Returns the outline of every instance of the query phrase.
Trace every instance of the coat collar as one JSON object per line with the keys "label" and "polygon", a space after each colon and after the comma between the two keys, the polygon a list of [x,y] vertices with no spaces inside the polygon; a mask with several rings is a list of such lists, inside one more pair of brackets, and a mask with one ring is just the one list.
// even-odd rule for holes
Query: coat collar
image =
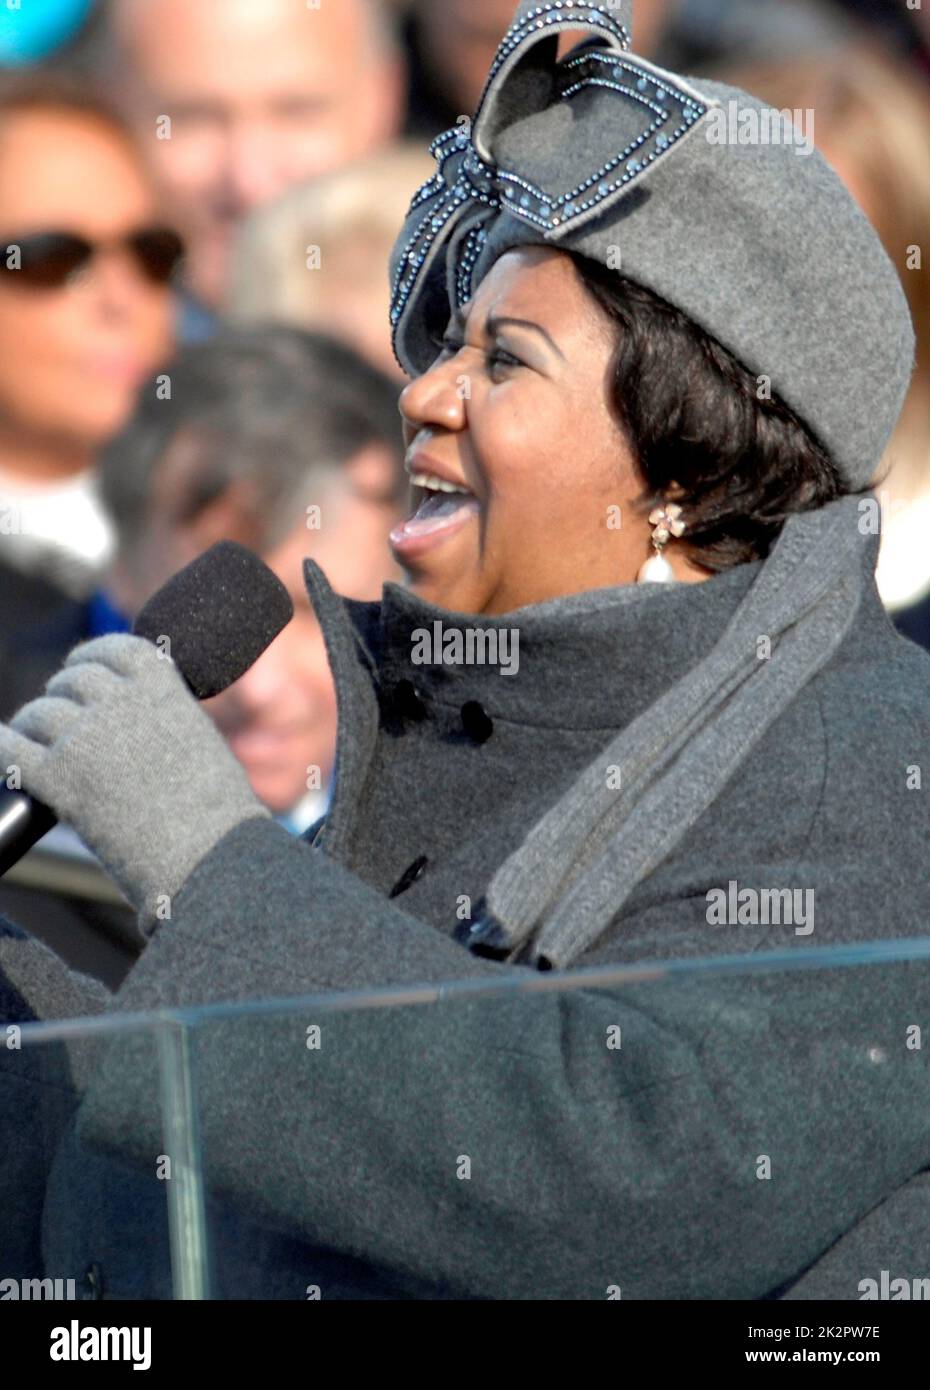
{"label": "coat collar", "polygon": [[[717,639],[759,569],[758,561],[696,585],[627,585],[581,593],[518,609],[501,617],[454,613],[423,601],[398,584],[385,584],[380,604],[354,619],[375,625],[373,654],[383,681],[389,685],[407,679],[431,701],[456,705],[477,699],[492,716],[526,725],[568,729],[621,727],[690,666]],[[423,663],[424,648],[431,661]]]}
{"label": "coat collar", "polygon": [[[381,601],[358,601],[336,595],[318,564],[308,559],[303,567],[307,589],[323,633],[336,688],[338,724],[333,796],[327,820],[316,842],[338,858],[348,849],[358,798],[362,794],[378,736],[381,711],[402,682],[409,682],[426,702],[459,706],[476,700],[492,718],[555,729],[621,729],[691,667],[714,644],[757,575],[761,560],[740,566],[699,584],[625,585],[573,595],[526,607],[501,617],[455,613],[422,600],[398,583],[384,584]],[[503,674],[500,662],[451,663],[442,658],[456,641],[475,643],[472,654],[508,653],[513,674]],[[488,636],[468,639],[468,629]]]}

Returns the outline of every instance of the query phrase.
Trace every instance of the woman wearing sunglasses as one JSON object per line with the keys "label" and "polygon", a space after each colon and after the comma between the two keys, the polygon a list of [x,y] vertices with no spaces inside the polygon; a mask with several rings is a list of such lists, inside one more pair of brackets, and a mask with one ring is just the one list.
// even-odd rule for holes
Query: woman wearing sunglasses
{"label": "woman wearing sunglasses", "polygon": [[83,600],[108,556],[110,532],[94,490],[94,464],[98,449],[125,422],[141,382],[169,356],[173,335],[173,306],[169,283],[182,251],[176,234],[161,224],[157,199],[130,137],[102,104],[60,80],[6,76],[0,84],[0,402],[0,639],[3,673],[0,677],[0,708],[9,709],[40,686],[38,678],[54,669],[59,653],[30,649],[30,629],[56,610],[60,595]]}
{"label": "woman wearing sunglasses", "polygon": [[[310,1050],[311,1016],[197,1032],[201,1135],[210,1183],[266,1232],[215,1223],[218,1287],[235,1296],[369,1295],[524,1299],[858,1297],[891,1256],[900,1273],[926,1269],[930,1143],[927,1065],[908,1039],[927,1012],[926,964],[854,970],[860,946],[926,931],[930,910],[927,870],[930,659],[894,633],[876,593],[873,476],[909,385],[915,341],[899,281],[874,232],[822,157],[759,135],[772,116],[736,89],[660,71],[629,52],[629,7],[523,0],[495,59],[472,129],[450,129],[433,146],[439,169],[414,197],[392,258],[394,350],[413,379],[400,397],[412,485],[411,515],[391,536],[410,586],[386,585],[380,606],[345,602],[309,561],[305,573],[334,668],[340,721],[333,802],[308,845],[272,825],[177,674],[143,640],[123,634],[84,647],[0,736],[0,755],[22,764],[24,785],[79,827],[139,910],[149,941],[116,998],[86,1005],[111,1012],[432,981],[438,1003],[321,1020],[321,1045]],[[53,1183],[50,1269],[109,1268],[112,1293],[138,1288],[139,1261],[124,1242],[134,1197],[64,1156]],[[113,1046],[86,1094],[79,1136],[132,1161],[156,1211],[157,1071],[148,1039]],[[576,970],[672,960],[677,968],[609,990]],[[28,998],[24,945],[10,942],[1,960]],[[442,988],[467,977],[510,991],[490,1000]],[[109,1221],[77,1231],[69,1213],[103,1202]],[[557,63],[558,34],[581,26],[593,36]],[[553,969],[561,992],[516,992]],[[841,946],[842,968],[810,959],[815,946]],[[732,102],[755,139],[727,138]]]}

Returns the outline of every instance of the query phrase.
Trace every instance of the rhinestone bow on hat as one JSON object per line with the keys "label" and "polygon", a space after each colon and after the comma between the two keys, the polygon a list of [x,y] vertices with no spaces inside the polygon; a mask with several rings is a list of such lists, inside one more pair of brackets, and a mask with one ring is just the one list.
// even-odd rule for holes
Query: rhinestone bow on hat
{"label": "rhinestone bow on hat", "polygon": [[[680,79],[629,53],[629,0],[600,7],[575,0],[556,0],[535,4],[523,0],[495,56],[472,124],[465,119],[436,138],[430,148],[440,167],[414,196],[391,259],[393,346],[399,362],[412,376],[425,369],[435,356],[434,337],[444,331],[451,307],[459,307],[471,297],[478,267],[496,224],[504,220],[504,243],[556,243],[567,239],[574,230],[615,206],[656,162],[665,159],[714,104]],[[592,36],[557,62],[559,32],[590,29]]]}

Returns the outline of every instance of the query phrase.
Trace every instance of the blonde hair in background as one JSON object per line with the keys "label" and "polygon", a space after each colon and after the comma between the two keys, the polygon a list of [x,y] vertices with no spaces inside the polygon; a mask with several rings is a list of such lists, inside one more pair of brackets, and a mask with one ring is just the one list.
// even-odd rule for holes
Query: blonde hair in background
{"label": "blonde hair in background", "polygon": [[422,141],[401,141],[371,156],[288,190],[281,198],[250,215],[237,236],[228,309],[231,319],[241,322],[272,320],[333,333],[347,340],[377,365],[399,377],[403,375],[393,356],[390,339],[389,255],[415,192],[437,167]]}

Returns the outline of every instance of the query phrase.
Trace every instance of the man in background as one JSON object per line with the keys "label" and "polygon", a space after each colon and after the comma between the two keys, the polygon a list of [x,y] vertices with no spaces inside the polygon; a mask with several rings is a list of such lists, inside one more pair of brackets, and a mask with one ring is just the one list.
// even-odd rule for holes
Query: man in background
{"label": "man in background", "polygon": [[[111,573],[74,623],[70,645],[101,632],[126,629],[141,606],[176,571],[218,540],[235,540],[258,552],[290,592],[296,615],[251,669],[228,690],[204,704],[243,764],[256,793],[294,834],[302,833],[326,811],[335,753],[336,701],[325,646],[303,582],[303,559],[317,560],[336,592],[359,599],[378,599],[385,579],[399,579],[387,543],[388,532],[401,514],[400,495],[406,489],[396,384],[337,340],[296,329],[266,326],[223,331],[208,342],[188,345],[142,388],[135,413],[105,452],[101,467],[102,496],[115,524],[118,549]],[[0,915],[6,914],[81,970],[117,987],[140,947],[131,910],[94,865],[74,858],[83,848],[69,828],[61,826],[30,855],[34,866],[25,880],[17,872],[0,881]]]}
{"label": "man in background", "polygon": [[103,454],[101,492],[116,525],[119,550],[105,593],[114,608],[129,617],[173,574],[218,540],[235,540],[258,552],[291,594],[296,615],[248,673],[205,705],[246,770],[256,794],[298,834],[325,812],[335,752],[336,698],[322,635],[303,582],[303,561],[313,557],[338,593],[357,599],[379,599],[384,581],[399,578],[386,538],[399,517],[405,481],[396,385],[349,348],[325,336],[275,325],[225,330],[208,343],[189,345],[141,395],[134,417]]}
{"label": "man in background", "polygon": [[[394,32],[393,11],[381,0],[340,0],[315,6],[303,0],[108,0],[99,71],[138,133],[166,198],[166,212],[175,218],[187,244],[186,276],[195,301],[216,311],[224,301],[232,237],[241,217],[298,182],[340,167],[388,144],[400,130],[404,118],[405,63]],[[189,339],[203,332],[205,321],[190,304],[183,335]]]}

